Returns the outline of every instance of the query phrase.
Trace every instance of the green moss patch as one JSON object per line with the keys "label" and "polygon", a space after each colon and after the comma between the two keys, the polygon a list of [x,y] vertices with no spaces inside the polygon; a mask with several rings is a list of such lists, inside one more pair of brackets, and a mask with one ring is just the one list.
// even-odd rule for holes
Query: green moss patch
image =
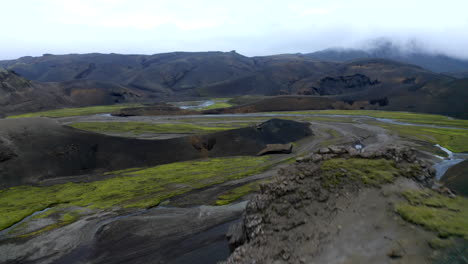
{"label": "green moss patch", "polygon": [[431,248],[436,250],[438,249],[442,249],[450,247],[454,245],[454,241],[451,239],[447,239],[435,238],[431,240],[428,243]]}
{"label": "green moss patch", "polygon": [[136,107],[143,107],[139,104],[119,104],[117,105],[93,106],[89,107],[73,108],[67,108],[54,110],[29,113],[19,115],[9,116],[6,118],[17,118],[38,117],[49,117],[53,118],[74,116],[91,115],[103,113],[108,113],[125,108]]}
{"label": "green moss patch", "polygon": [[206,110],[222,108],[227,108],[233,106],[232,104],[224,102],[217,102],[213,104],[200,109],[198,110]]}
{"label": "green moss patch", "polygon": [[78,212],[70,212],[62,215],[58,222],[54,224],[49,225],[36,231],[25,234],[18,236],[19,237],[28,237],[36,235],[55,229],[72,223],[79,219],[80,216]]}
{"label": "green moss patch", "polygon": [[399,204],[396,207],[396,211],[406,220],[412,223],[420,225],[430,230],[437,231],[440,237],[455,236],[461,236],[468,240],[468,199],[459,196],[455,198],[450,198],[428,190],[422,191],[413,190],[411,191],[405,191],[403,194],[407,201]]}
{"label": "green moss patch", "polygon": [[327,187],[332,187],[342,182],[346,178],[363,182],[364,184],[377,185],[393,182],[395,176],[400,173],[396,166],[394,161],[383,159],[361,159],[355,158],[347,159],[340,158],[336,159],[331,159],[324,162],[321,167],[324,177],[324,185]]}
{"label": "green moss patch", "polygon": [[76,123],[69,125],[72,127],[78,129],[96,132],[129,132],[137,135],[145,133],[163,133],[172,134],[172,133],[179,134],[193,134],[214,132],[228,130],[234,128],[231,126],[203,126],[185,123],[181,124],[157,124],[145,122],[82,122],[80,123]]}
{"label": "green moss patch", "polygon": [[396,125],[390,124],[376,123],[380,126],[389,130],[397,132],[401,136],[410,138],[418,140],[426,141],[434,144],[438,144],[454,152],[468,152],[468,131],[459,129],[432,128],[413,126]]}
{"label": "green moss patch", "polygon": [[468,128],[468,120],[458,119],[447,117],[448,116],[405,112],[387,111],[367,110],[318,110],[314,111],[292,111],[284,112],[282,113],[301,114],[313,114],[336,115],[350,115],[367,116],[371,117],[380,118],[392,119],[398,121],[410,123],[434,125],[452,127]]}
{"label": "green moss patch", "polygon": [[337,130],[329,128],[325,128],[321,130],[326,133],[330,136],[330,138],[322,140],[319,145],[324,147],[336,144],[342,139],[342,136]]}
{"label": "green moss patch", "polygon": [[246,184],[235,188],[223,193],[217,197],[217,201],[214,203],[217,205],[224,205],[229,204],[243,197],[248,194],[258,191],[259,189],[260,184],[268,181],[264,180],[260,180],[262,181],[257,181]]}
{"label": "green moss patch", "polygon": [[116,177],[88,183],[69,183],[45,187],[19,186],[0,191],[0,231],[18,222],[37,211],[50,207],[63,206],[76,206],[103,209],[115,207],[136,207],[145,208],[158,205],[161,200],[196,189],[262,172],[268,168],[270,157],[256,157],[243,156],[239,157],[216,158],[175,163],[146,168],[139,168],[110,172]]}

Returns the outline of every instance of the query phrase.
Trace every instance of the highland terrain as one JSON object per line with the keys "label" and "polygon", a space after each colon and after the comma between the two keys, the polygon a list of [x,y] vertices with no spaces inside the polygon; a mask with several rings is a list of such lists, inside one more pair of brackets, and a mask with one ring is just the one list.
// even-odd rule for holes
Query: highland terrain
{"label": "highland terrain", "polygon": [[468,69],[468,62],[452,58],[422,54],[404,56],[380,50],[371,52],[326,50],[318,53],[247,57],[235,52],[178,52],[150,55],[93,54],[45,55],[0,62],[0,160],[0,263],[421,263],[468,263],[468,176],[466,172],[468,153],[468,81],[462,73]]}

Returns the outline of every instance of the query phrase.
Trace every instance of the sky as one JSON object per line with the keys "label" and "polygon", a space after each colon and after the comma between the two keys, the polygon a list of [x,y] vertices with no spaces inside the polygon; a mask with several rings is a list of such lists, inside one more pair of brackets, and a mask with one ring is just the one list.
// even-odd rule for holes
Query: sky
{"label": "sky", "polygon": [[57,54],[98,52],[103,53],[148,54],[176,51],[235,51],[248,56],[267,55],[285,53],[307,53],[332,47],[351,48],[365,47],[376,38],[388,38],[398,44],[415,43],[424,50],[468,59],[468,0],[314,0],[239,0],[233,1],[213,0],[16,0],[1,0],[0,59],[12,59],[24,56],[39,56],[45,53]]}

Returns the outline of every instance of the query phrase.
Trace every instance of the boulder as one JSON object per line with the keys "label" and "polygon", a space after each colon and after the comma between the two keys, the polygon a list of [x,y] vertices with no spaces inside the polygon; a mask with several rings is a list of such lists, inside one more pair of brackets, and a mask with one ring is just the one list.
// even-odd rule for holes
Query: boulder
{"label": "boulder", "polygon": [[324,148],[320,148],[318,152],[320,154],[327,154],[331,152],[329,148],[327,147],[322,147]]}
{"label": "boulder", "polygon": [[5,143],[1,138],[0,140],[0,162],[2,162],[7,161],[16,157],[17,157],[17,155],[12,149],[12,148],[5,144]]}
{"label": "boulder", "polygon": [[244,223],[241,221],[238,222],[234,224],[232,224],[229,228],[227,233],[226,234],[226,238],[227,238],[230,250],[232,252],[238,247],[246,242],[246,236],[244,227]]}
{"label": "boulder", "polygon": [[257,156],[265,155],[266,154],[279,153],[283,153],[288,154],[292,152],[293,145],[290,143],[288,144],[267,144],[266,147],[259,152],[258,151]]}
{"label": "boulder", "polygon": [[347,152],[347,151],[344,147],[340,146],[330,146],[329,149],[332,154],[343,154]]}

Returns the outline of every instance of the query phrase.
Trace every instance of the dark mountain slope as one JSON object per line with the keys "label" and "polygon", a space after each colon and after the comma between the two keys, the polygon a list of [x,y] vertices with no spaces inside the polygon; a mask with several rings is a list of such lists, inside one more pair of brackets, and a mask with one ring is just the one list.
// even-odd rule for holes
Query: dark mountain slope
{"label": "dark mountain slope", "polygon": [[152,55],[91,54],[51,55],[39,57],[25,57],[15,60],[0,62],[0,66],[6,67],[31,80],[46,82],[61,82],[73,80],[93,80],[117,83],[131,87],[159,94],[170,95],[174,92],[180,92],[197,87],[236,78],[255,71],[254,63],[251,59],[233,52],[226,53],[220,52],[175,52]]}
{"label": "dark mountain slope", "polygon": [[[172,98],[237,96],[250,94],[265,95],[298,95],[329,96],[336,100],[352,103],[357,101],[382,102],[378,104],[386,109],[447,114],[459,117],[464,116],[465,109],[464,105],[465,95],[464,81],[456,82],[454,77],[429,71],[417,66],[385,59],[361,59],[350,62],[330,62],[318,61],[312,56],[297,54],[289,54],[259,57],[246,57],[234,52],[175,52],[147,56],[141,55],[96,54],[48,55],[36,58],[26,57],[16,60],[0,62],[0,64],[36,81],[61,81],[45,84],[33,83],[39,87],[55,87],[36,91],[54,91],[63,102],[53,99],[47,105],[50,109],[64,106],[105,104],[143,100],[149,101]],[[28,108],[15,107],[22,111],[41,110],[43,106],[35,105]],[[383,54],[393,54],[391,51]]]}
{"label": "dark mountain slope", "polygon": [[147,96],[143,92],[133,90],[118,84],[109,83],[94,81],[83,81],[79,80],[60,83],[43,83],[26,80],[14,72],[5,70],[0,68],[0,116],[17,113],[31,112],[64,107],[100,105],[139,101]]}

